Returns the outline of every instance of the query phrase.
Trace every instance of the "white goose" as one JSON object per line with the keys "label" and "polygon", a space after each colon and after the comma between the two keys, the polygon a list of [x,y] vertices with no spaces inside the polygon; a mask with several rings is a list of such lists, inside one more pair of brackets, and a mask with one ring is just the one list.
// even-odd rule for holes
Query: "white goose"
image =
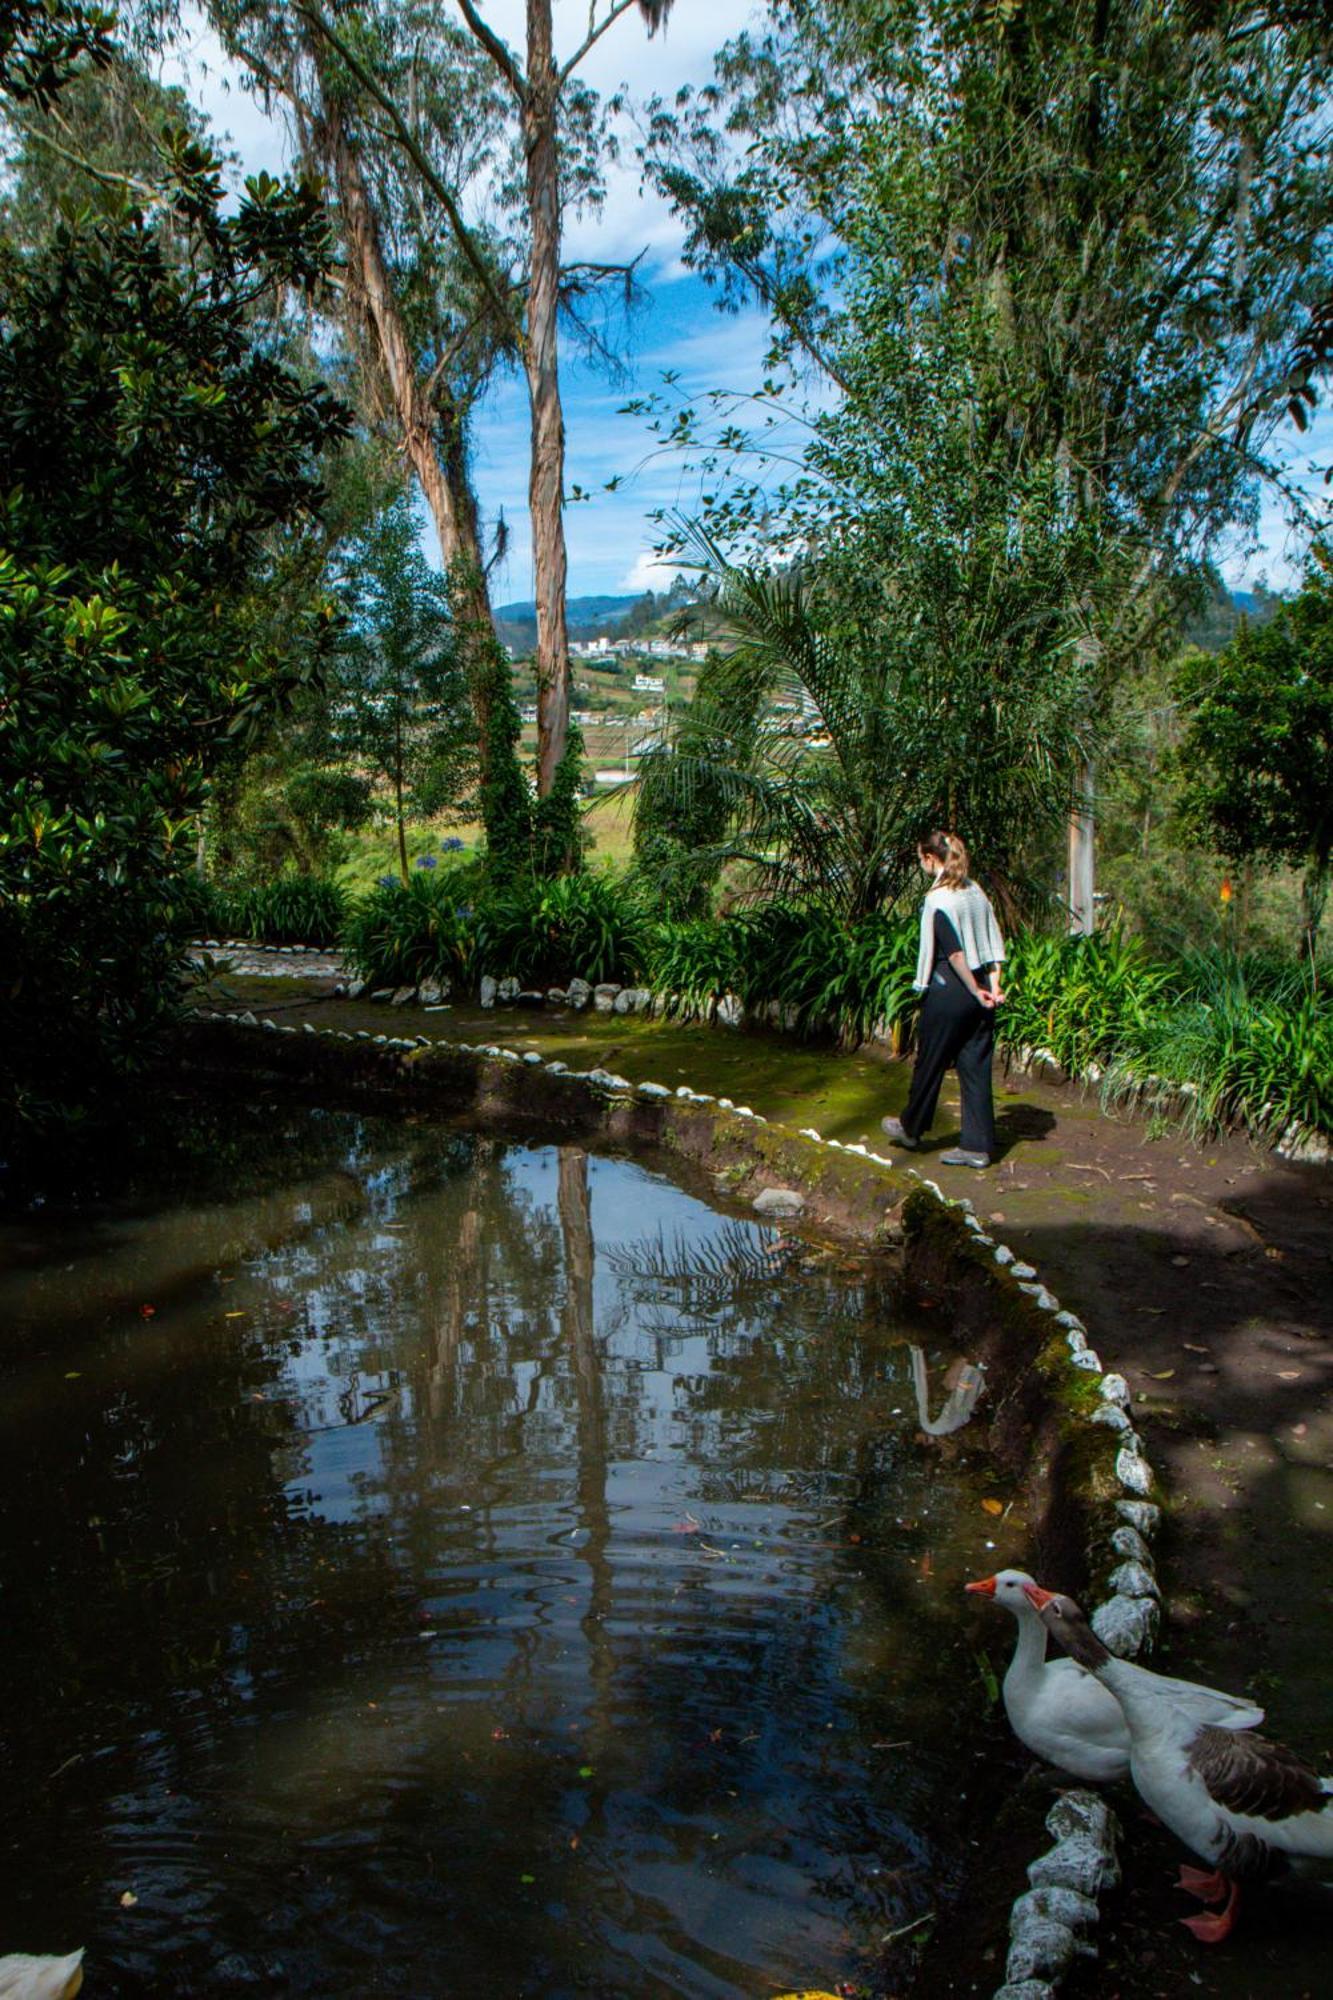
{"label": "white goose", "polygon": [[11,1954],[0,1958],[0,2000],[71,2000],[81,1989],[83,1953],[81,1949],[64,1957]]}
{"label": "white goose", "polygon": [[989,1597],[1011,1612],[1018,1626],[1017,1642],[1002,1687],[1005,1711],[1015,1735],[1035,1755],[1080,1779],[1106,1783],[1130,1774],[1129,1732],[1116,1697],[1072,1659],[1061,1657],[1046,1661],[1047,1637],[1043,1621],[1026,1593],[1035,1580],[1025,1572],[1007,1568],[964,1587],[968,1592]]}
{"label": "white goose", "polygon": [[1260,1877],[1287,1860],[1333,1861],[1333,1780],[1319,1778],[1284,1746],[1245,1732],[1263,1715],[1252,1705],[1189,1682],[1173,1681],[1108,1653],[1074,1601],[1031,1584],[1026,1591],[1049,1633],[1119,1701],[1129,1730],[1131,1776],[1141,1796],[1158,1818],[1212,1867],[1207,1871],[1182,1867],[1179,1886],[1203,1902],[1224,1905],[1217,1913],[1183,1920],[1201,1942],[1220,1942],[1234,1925],[1242,1879]]}

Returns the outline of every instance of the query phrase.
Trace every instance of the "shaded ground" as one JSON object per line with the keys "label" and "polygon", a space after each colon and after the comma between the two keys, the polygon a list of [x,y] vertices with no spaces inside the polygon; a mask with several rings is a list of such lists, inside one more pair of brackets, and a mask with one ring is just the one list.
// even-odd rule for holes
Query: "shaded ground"
{"label": "shaded ground", "polygon": [[[1333,1598],[1333,1170],[1285,1163],[1237,1138],[1201,1145],[1129,1115],[1106,1116],[1092,1095],[1002,1074],[996,1099],[1004,1155],[986,1176],[938,1167],[928,1150],[917,1163],[949,1193],[967,1192],[990,1227],[1033,1261],[1063,1301],[1086,1317],[1106,1365],[1123,1369],[1134,1392],[1138,1425],[1170,1498],[1159,1555],[1167,1598],[1161,1662],[1172,1671],[1256,1694],[1268,1708],[1268,1729],[1333,1773],[1333,1711],[1327,1696]],[[633,1079],[689,1084],[830,1137],[875,1143],[879,1117],[904,1104],[911,1070],[877,1049],[843,1055],[752,1032],[740,1035],[658,1021],[461,1006],[434,1013],[330,1000],[328,979],[227,979],[225,1005],[252,1006],[275,1017],[539,1049],[580,1067],[604,1064]],[[1140,1824],[1128,1799],[1127,1892],[1116,1939],[1086,1989],[1102,2000],[1121,1995],[1313,1996],[1329,1990],[1330,1903],[1276,1895],[1256,1898],[1250,1919],[1229,1947],[1206,1953],[1169,1920],[1189,1908],[1169,1887],[1179,1855],[1168,1836]],[[957,1142],[957,1094],[946,1086],[932,1151]],[[1035,1825],[1045,1800],[1025,1785],[1014,1812]],[[959,1608],[998,1655],[1004,1639],[980,1613]],[[938,1990],[982,1993],[994,1982],[966,1980]]]}

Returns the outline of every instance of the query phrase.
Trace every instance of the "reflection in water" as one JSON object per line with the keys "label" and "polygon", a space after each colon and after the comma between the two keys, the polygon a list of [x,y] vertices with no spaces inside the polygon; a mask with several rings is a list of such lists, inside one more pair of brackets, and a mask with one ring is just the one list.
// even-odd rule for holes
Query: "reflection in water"
{"label": "reflection in water", "polygon": [[928,1435],[942,1437],[961,1429],[971,1418],[984,1387],[984,1372],[980,1366],[966,1361],[955,1362],[946,1377],[948,1394],[937,1418],[930,1419],[926,1356],[922,1346],[911,1344],[910,1353],[919,1427]]}
{"label": "reflection in water", "polygon": [[6,1620],[0,1770],[11,1813],[0,1875],[0,1950],[88,1947],[98,1996],[281,1990],[294,1994],[745,1995],[852,1975],[879,1934],[929,1909],[962,1850],[957,1703],[971,1698],[951,1585],[964,1564],[995,1565],[976,1498],[914,1445],[903,1349],[887,1340],[882,1296],[809,1270],[774,1279],[771,1235],[721,1218],[639,1165],[415,1126],[285,1110],[258,1126],[238,1109],[202,1158],[162,1158],[160,1180],[90,1214],[30,1218],[8,1229],[0,1288],[0,1602]]}

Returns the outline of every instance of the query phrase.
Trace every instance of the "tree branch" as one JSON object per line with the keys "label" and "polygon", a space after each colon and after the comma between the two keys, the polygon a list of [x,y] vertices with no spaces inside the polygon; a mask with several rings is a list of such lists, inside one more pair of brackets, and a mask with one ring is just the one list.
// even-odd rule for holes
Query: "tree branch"
{"label": "tree branch", "polygon": [[470,0],[457,0],[470,31],[485,50],[510,86],[515,96],[521,103],[527,95],[528,84],[516,57],[505,42],[491,28]]}
{"label": "tree branch", "polygon": [[[619,18],[632,7],[638,4],[638,0],[614,0],[600,24],[592,25],[583,42],[558,72],[558,88],[563,88],[564,84],[596,43]],[[466,10],[470,0],[459,0]]]}
{"label": "tree branch", "polygon": [[398,141],[446,213],[458,247],[486,295],[504,331],[515,338],[521,351],[526,341],[522,328],[515,323],[492,271],[462,215],[455,198],[427,156],[398,107],[369,70],[350,49],[311,0],[296,0],[297,10],[331,46],[359,84],[387,116]]}

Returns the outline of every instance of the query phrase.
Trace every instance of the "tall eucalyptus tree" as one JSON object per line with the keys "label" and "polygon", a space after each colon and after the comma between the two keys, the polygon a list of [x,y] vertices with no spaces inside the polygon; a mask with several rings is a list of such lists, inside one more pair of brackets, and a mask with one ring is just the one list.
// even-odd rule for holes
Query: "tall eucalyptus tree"
{"label": "tall eucalyptus tree", "polygon": [[[688,258],[718,282],[767,306],[779,356],[820,373],[827,387],[798,479],[783,492],[734,490],[716,509],[715,527],[805,550],[836,597],[874,615],[886,645],[914,657],[931,631],[942,662],[968,648],[998,674],[1016,630],[1011,592],[1035,537],[1061,545],[1062,598],[1021,612],[1024,633],[1048,613],[1051,662],[1081,668],[1092,721],[1108,680],[1151,641],[1181,578],[1197,571],[1225,529],[1257,518],[1259,481],[1283,478],[1266,447],[1290,397],[1290,353],[1330,287],[1333,37],[1326,10],[1266,0],[848,0],[840,7],[774,0],[767,28],[721,52],[715,85],[683,105],[653,107],[645,163],[688,224]],[[1075,860],[1087,858],[1086,768],[1062,762],[1076,794]],[[734,425],[720,446],[752,444],[755,433]],[[1081,864],[1081,923],[1092,886]]]}
{"label": "tall eucalyptus tree", "polygon": [[565,431],[559,380],[558,339],[562,215],[561,127],[571,114],[587,116],[587,95],[577,81],[577,72],[591,50],[622,15],[637,7],[652,34],[668,14],[673,0],[603,0],[590,0],[586,32],[572,54],[561,63],[554,49],[553,0],[526,0],[526,52],[523,60],[496,32],[475,0],[457,0],[462,16],[512,100],[521,130],[527,221],[526,317],[523,356],[531,408],[531,454],[529,484],[536,599],[540,793],[551,792],[569,733],[570,679],[566,609],[567,561],[564,527]]}

